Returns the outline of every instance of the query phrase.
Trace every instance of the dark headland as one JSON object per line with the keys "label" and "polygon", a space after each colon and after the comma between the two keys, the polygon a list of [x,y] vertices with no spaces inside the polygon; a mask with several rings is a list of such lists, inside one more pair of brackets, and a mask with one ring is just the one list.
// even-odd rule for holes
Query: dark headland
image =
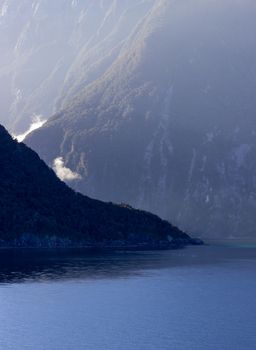
{"label": "dark headland", "polygon": [[0,126],[0,247],[77,247],[137,249],[166,249],[177,248],[192,244],[203,244],[200,240],[194,239],[169,223],[150,213],[134,209],[129,206],[103,202],[89,198],[74,191],[58,178],[52,170],[40,159],[38,155],[23,143],[19,143],[10,136],[4,127]]}

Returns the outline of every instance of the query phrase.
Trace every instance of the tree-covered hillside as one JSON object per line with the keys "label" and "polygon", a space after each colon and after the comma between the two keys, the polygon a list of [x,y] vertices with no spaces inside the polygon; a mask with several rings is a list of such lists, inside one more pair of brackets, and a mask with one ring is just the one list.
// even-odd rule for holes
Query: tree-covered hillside
{"label": "tree-covered hillside", "polygon": [[96,245],[101,244],[123,246],[140,244],[155,247],[163,245],[167,247],[169,239],[174,239],[173,243],[194,243],[188,236],[171,225],[156,216],[146,212],[136,210],[124,205],[109,204],[94,200],[75,192],[57,178],[54,172],[40,159],[36,153],[23,144],[13,140],[4,128],[0,126],[0,233],[1,245],[44,245],[48,246],[86,244]]}

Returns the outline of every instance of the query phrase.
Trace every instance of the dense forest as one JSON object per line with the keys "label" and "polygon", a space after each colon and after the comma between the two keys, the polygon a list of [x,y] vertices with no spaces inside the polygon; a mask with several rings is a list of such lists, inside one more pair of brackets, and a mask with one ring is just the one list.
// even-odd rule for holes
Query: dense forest
{"label": "dense forest", "polygon": [[0,127],[0,230],[1,245],[32,246],[64,246],[77,245],[118,246],[139,245],[151,247],[160,246],[166,247],[189,243],[196,243],[189,236],[167,222],[152,214],[134,209],[126,205],[117,205],[94,200],[73,191],[63,182],[57,178],[54,172],[41,160],[37,154],[22,143],[19,143],[10,136],[4,128]]}

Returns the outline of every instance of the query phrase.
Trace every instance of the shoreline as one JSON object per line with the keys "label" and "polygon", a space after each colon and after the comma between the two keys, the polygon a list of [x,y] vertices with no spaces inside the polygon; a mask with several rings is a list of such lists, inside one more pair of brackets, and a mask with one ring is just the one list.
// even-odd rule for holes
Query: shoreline
{"label": "shoreline", "polygon": [[145,251],[168,250],[184,249],[187,246],[196,246],[194,245],[202,246],[206,244],[200,239],[193,239],[186,241],[182,239],[180,240],[176,240],[172,242],[160,241],[161,242],[147,243],[127,244],[125,243],[121,244],[89,243],[86,244],[80,243],[61,244],[62,243],[58,242],[59,244],[51,244],[54,242],[48,242],[48,244],[45,244],[37,242],[37,244],[26,244],[18,242],[5,244],[2,241],[0,245],[0,250],[46,250],[74,250],[78,249],[84,250],[89,252],[98,251],[108,252],[109,251]]}

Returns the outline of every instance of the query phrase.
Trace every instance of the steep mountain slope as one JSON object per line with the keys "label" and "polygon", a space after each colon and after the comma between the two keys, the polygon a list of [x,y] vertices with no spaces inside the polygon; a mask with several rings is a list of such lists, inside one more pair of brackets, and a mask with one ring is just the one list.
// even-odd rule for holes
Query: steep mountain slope
{"label": "steep mountain slope", "polygon": [[63,98],[67,99],[75,94],[81,86],[85,86],[105,72],[116,58],[139,23],[150,9],[155,0],[39,0],[35,1],[27,0],[0,0],[0,101],[1,105],[0,122],[4,123],[12,132],[19,133],[24,132],[36,115],[46,118],[62,105]]}
{"label": "steep mountain slope", "polygon": [[[74,99],[69,98],[68,86],[60,101],[61,111],[55,114],[44,127],[30,136],[27,141],[51,166],[56,157],[63,157],[65,164],[82,177],[71,185],[92,197],[120,202],[125,201],[134,206],[150,210],[172,220],[177,225],[205,237],[255,237],[256,189],[256,125],[255,121],[256,61],[255,27],[256,5],[253,0],[199,0],[169,1],[161,0],[154,2],[151,9],[138,26],[107,71],[82,89],[79,82],[85,82],[86,76],[79,65],[74,67],[68,85],[70,90],[81,89]],[[78,84],[75,76],[81,74]]]}
{"label": "steep mountain slope", "polygon": [[53,171],[41,160],[36,153],[23,144],[13,140],[4,128],[0,126],[0,246],[12,245],[35,246],[59,246],[82,245],[103,246],[140,246],[148,248],[171,247],[176,247],[183,244],[198,243],[191,239],[186,234],[154,215],[146,212],[135,210],[127,206],[118,206],[111,203],[105,203],[91,199],[73,191],[57,178]]}

